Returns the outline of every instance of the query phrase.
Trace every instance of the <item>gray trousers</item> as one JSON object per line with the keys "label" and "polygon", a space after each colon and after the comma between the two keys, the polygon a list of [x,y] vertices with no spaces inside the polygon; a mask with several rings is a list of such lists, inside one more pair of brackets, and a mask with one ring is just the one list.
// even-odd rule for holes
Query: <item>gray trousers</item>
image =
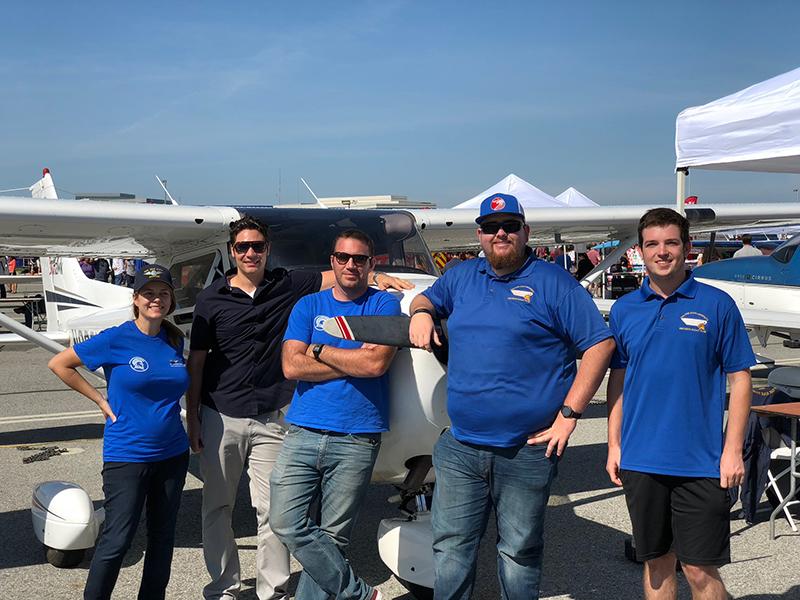
{"label": "gray trousers", "polygon": [[204,483],[202,502],[202,534],[204,558],[211,581],[204,589],[204,598],[211,600],[237,598],[241,584],[241,577],[238,550],[232,526],[232,515],[238,486],[245,463],[247,463],[252,503],[257,512],[257,557],[256,590],[259,600],[286,599],[290,571],[289,552],[273,533],[268,522],[270,499],[270,476],[284,439],[286,428],[282,413],[277,411],[250,418],[233,418],[203,406],[201,414],[201,434],[204,447],[199,456]]}

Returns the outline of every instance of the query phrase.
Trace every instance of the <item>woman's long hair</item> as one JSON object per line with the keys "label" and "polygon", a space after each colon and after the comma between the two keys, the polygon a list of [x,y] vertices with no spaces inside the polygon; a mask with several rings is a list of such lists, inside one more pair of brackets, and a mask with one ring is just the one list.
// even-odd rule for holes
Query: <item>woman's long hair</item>
{"label": "woman's long hair", "polygon": [[[166,330],[168,344],[176,349],[179,349],[182,339],[185,337],[182,331],[173,323],[165,318],[162,321],[162,327]],[[176,308],[174,293],[170,289],[171,297],[171,306],[166,316],[170,315]],[[134,302],[133,307],[134,319],[138,318],[139,314],[138,306],[137,308]],[[138,293],[134,291],[134,296],[138,295]]]}

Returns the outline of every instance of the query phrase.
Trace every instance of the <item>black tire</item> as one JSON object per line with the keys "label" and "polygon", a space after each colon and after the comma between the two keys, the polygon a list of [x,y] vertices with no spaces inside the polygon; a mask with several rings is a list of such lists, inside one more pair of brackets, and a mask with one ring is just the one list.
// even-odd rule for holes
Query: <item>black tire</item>
{"label": "black tire", "polygon": [[433,600],[433,589],[398,578],[401,584],[418,600]]}
{"label": "black tire", "polygon": [[45,547],[45,554],[48,563],[57,568],[73,568],[79,565],[83,560],[85,553],[85,549],[73,550],[61,550],[48,547]]}

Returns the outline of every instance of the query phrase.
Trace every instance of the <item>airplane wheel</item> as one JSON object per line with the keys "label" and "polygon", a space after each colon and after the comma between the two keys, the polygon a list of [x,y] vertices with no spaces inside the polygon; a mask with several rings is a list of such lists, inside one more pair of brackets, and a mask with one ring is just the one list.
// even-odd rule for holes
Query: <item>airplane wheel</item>
{"label": "airplane wheel", "polygon": [[433,589],[398,578],[401,584],[418,600],[433,600]]}
{"label": "airplane wheel", "polygon": [[45,547],[45,552],[48,563],[57,568],[74,568],[80,564],[84,557],[85,551],[84,549],[74,550],[61,550],[48,547]]}

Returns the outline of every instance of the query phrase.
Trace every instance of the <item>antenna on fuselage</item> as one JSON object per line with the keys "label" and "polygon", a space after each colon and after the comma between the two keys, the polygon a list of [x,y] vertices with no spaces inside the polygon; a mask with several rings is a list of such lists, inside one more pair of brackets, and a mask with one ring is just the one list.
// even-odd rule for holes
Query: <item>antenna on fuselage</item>
{"label": "antenna on fuselage", "polygon": [[321,208],[329,208],[324,204],[322,203],[304,179],[304,178],[300,177],[300,180],[305,186],[314,198],[316,202],[317,205]]}
{"label": "antenna on fuselage", "polygon": [[167,197],[170,201],[172,205],[177,205],[179,204],[171,195],[166,186],[166,180],[162,180],[157,174],[155,176],[158,182],[164,191]]}

